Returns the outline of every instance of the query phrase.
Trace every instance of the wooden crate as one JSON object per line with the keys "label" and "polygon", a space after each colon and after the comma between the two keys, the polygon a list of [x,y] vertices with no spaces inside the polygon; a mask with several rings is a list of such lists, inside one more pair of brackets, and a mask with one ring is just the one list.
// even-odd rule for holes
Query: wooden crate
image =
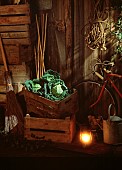
{"label": "wooden crate", "polygon": [[38,94],[33,93],[29,91],[24,88],[23,88],[25,96],[26,103],[27,107],[27,111],[29,114],[32,113],[34,114],[34,117],[52,118],[63,118],[77,112],[78,110],[78,96],[77,91],[78,90],[74,89],[73,93],[68,96],[62,100],[58,101],[53,101],[38,95]]}
{"label": "wooden crate", "polygon": [[29,45],[34,41],[36,37],[35,36],[35,29],[36,27],[35,20],[32,21],[32,16],[30,8],[30,4],[26,3],[28,4],[10,5],[6,5],[0,6],[0,33],[2,37],[3,41],[3,44],[18,44]]}
{"label": "wooden crate", "polygon": [[71,143],[74,137],[76,129],[76,121],[74,113],[72,116],[71,116],[64,119],[58,119],[40,118],[30,117],[29,113],[28,115],[27,113],[26,116],[24,118],[24,137],[28,140],[44,140],[48,141],[49,140],[53,142],[67,143]]}

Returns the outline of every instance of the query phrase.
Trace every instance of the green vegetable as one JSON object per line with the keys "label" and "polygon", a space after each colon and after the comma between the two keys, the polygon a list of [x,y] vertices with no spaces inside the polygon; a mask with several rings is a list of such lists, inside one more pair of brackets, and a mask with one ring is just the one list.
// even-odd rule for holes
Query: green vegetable
{"label": "green vegetable", "polygon": [[52,70],[47,70],[47,72],[45,72],[43,76],[39,79],[27,80],[24,84],[27,89],[28,90],[34,93],[36,93],[48,99],[58,101],[56,100],[61,100],[65,98],[66,97],[71,94],[71,92],[66,86],[63,80],[60,79],[60,75],[56,72]]}

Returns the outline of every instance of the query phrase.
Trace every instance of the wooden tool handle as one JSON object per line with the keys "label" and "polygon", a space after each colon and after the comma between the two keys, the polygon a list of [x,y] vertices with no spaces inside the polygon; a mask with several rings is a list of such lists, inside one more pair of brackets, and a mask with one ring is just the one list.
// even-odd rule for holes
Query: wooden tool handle
{"label": "wooden tool handle", "polygon": [[6,81],[7,87],[7,91],[13,90],[12,81],[10,74],[9,76],[9,71],[7,65],[5,54],[4,50],[1,36],[0,37],[0,47],[3,61],[5,69],[6,75]]}
{"label": "wooden tool handle", "polygon": [[9,71],[8,70],[6,59],[4,50],[1,36],[0,37],[0,47],[2,56],[3,62],[5,69],[5,71]]}

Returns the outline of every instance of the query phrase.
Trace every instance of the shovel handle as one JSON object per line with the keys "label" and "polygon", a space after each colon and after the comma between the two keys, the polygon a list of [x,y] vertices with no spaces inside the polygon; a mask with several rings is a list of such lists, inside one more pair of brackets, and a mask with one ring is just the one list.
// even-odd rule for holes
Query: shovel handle
{"label": "shovel handle", "polygon": [[0,47],[2,56],[3,62],[5,68],[5,72],[6,70],[8,73],[8,69],[6,59],[4,50],[1,36],[0,34]]}

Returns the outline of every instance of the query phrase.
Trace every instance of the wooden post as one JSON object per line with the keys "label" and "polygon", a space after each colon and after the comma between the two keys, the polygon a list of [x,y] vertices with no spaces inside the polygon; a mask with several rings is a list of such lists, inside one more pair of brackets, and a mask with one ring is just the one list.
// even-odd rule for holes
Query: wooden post
{"label": "wooden post", "polygon": [[65,34],[66,40],[65,38],[66,42],[66,48],[65,46],[66,52],[66,75],[67,73],[66,77],[66,81],[65,81],[67,85],[68,86],[70,87],[72,83],[72,76],[73,78],[72,74],[73,68],[72,69],[73,61],[73,44],[72,40],[73,42],[72,36],[73,38],[72,25],[72,11],[71,4],[71,0],[67,0],[64,2],[65,10],[65,16],[66,32],[66,36]]}

